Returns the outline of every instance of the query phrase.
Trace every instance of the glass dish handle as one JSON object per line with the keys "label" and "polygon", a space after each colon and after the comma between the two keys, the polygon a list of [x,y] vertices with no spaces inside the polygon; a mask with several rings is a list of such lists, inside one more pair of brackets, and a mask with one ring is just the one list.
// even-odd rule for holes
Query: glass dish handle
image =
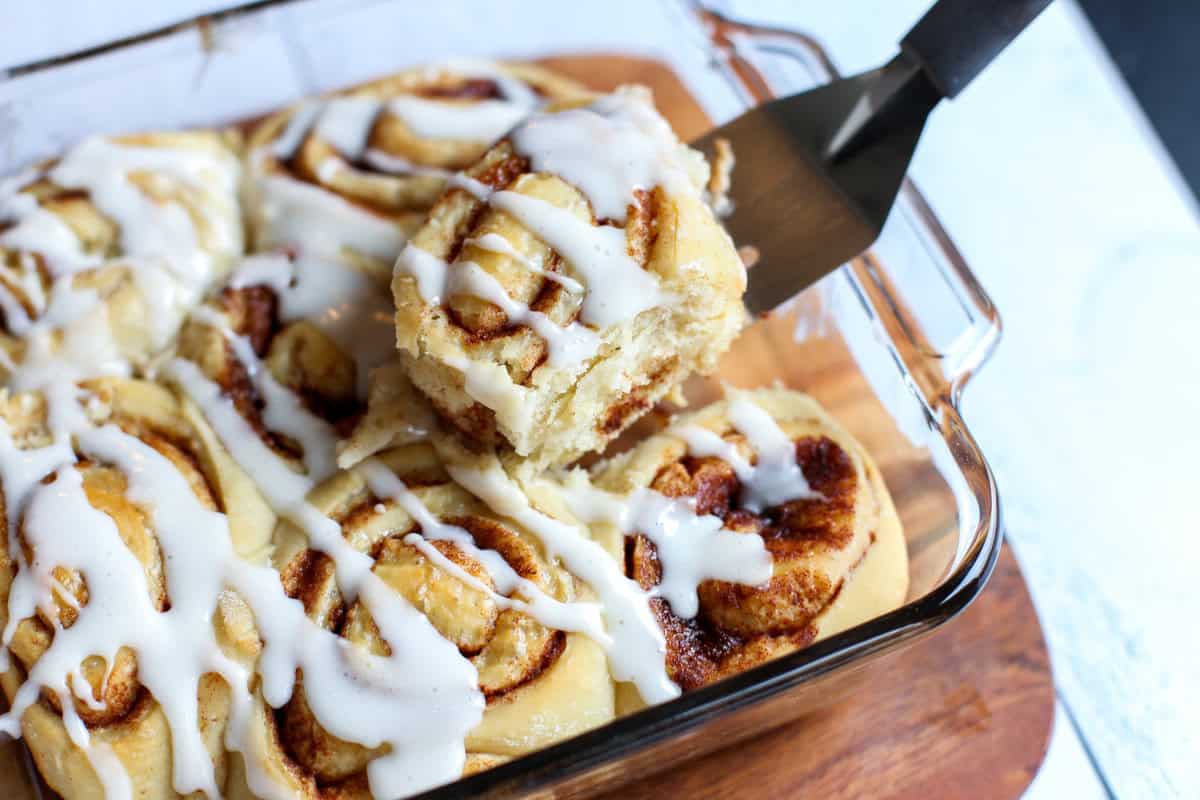
{"label": "glass dish handle", "polygon": [[[879,239],[869,252],[844,267],[873,316],[897,345],[898,354],[929,405],[949,404],[957,408],[962,390],[994,350],[1002,328],[997,310],[913,182],[906,178],[894,210]],[[811,37],[794,31],[739,22],[697,4],[693,7],[718,55],[716,66],[749,108],[787,94],[806,90],[838,77],[838,71],[822,47]]]}

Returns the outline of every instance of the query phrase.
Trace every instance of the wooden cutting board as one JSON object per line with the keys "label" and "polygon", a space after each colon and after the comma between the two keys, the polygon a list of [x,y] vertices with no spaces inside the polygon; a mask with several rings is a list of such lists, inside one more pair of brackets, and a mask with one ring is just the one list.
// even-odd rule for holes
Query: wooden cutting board
{"label": "wooden cutting board", "polygon": [[[1055,698],[1047,650],[1033,605],[1011,551],[1005,546],[989,586],[968,610],[929,638],[872,666],[874,678],[854,697],[759,738],[702,758],[692,764],[624,787],[610,798],[820,798],[824,800],[960,798],[1010,800],[1024,792],[1044,758],[1053,719]],[[672,72],[657,61],[600,55],[545,59],[545,64],[599,90],[635,82],[651,86],[657,104],[684,140],[692,140],[712,127],[708,117]],[[777,364],[749,364],[741,360],[737,372],[769,372],[791,385],[811,390],[813,380],[832,381],[831,375],[789,374]],[[911,464],[897,463],[883,448],[871,448],[896,496],[903,492]],[[843,375],[851,395],[871,392],[849,366],[825,357],[817,360]],[[922,558],[910,540],[910,557],[919,571]],[[752,350],[769,358],[770,348],[757,346]],[[763,331],[764,342],[779,333]],[[941,557],[923,559],[940,565]]]}
{"label": "wooden cutting board", "polygon": [[1054,713],[1054,694],[1048,656],[1038,621],[1017,564],[1006,545],[988,587],[968,610],[929,638],[874,665],[873,677],[856,696],[753,740],[710,755],[683,768],[636,782],[609,796],[614,800],[677,798],[817,798],[824,800],[992,800],[1011,800],[1022,795],[1044,758]]}

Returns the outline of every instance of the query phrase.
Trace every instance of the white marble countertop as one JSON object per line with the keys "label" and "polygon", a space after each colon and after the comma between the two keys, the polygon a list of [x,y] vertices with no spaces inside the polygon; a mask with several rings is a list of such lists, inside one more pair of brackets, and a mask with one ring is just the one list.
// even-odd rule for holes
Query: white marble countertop
{"label": "white marble countertop", "polygon": [[[912,174],[1001,311],[1006,329],[999,351],[967,391],[964,414],[998,475],[1010,538],[1026,574],[1049,641],[1061,701],[1050,754],[1028,797],[1200,797],[1200,635],[1200,597],[1190,589],[1200,553],[1197,525],[1186,511],[1189,491],[1200,487],[1189,451],[1200,444],[1200,363],[1192,352],[1200,338],[1200,230],[1195,207],[1075,6],[1060,0],[959,99],[936,112],[914,160]],[[823,41],[844,73],[874,67],[890,56],[899,37],[929,4],[929,0],[843,0],[837,4],[783,0],[728,0],[716,4],[736,16],[810,31]],[[248,108],[261,103],[255,92],[269,80],[265,70],[289,64],[290,51],[269,30],[255,55],[259,80],[249,86],[235,48],[202,69],[181,57],[171,64],[205,93],[242,92]],[[0,45],[20,44],[19,60],[44,56],[45,42],[60,45],[66,28],[75,46],[93,44],[90,17],[29,3],[20,14],[36,22],[33,32],[0,24]],[[235,5],[224,0],[187,0],[154,24],[188,16],[185,11]],[[123,115],[171,105],[173,97],[140,98]],[[159,5],[120,0],[130,13]],[[85,0],[68,0],[68,8],[86,9]],[[558,43],[562,30],[543,34]]]}
{"label": "white marble countertop", "polygon": [[[1032,591],[1049,642],[1060,700],[1051,752],[1029,797],[1200,797],[1200,597],[1193,589],[1200,550],[1198,526],[1188,509],[1200,482],[1190,451],[1200,445],[1200,359],[1193,353],[1200,338],[1200,233],[1195,206],[1077,7],[1059,0],[959,99],[934,113],[911,172],[999,309],[1006,327],[998,352],[965,393],[964,415],[998,475],[1007,530]],[[757,1],[723,4],[731,13],[804,28],[822,39],[843,73],[874,67],[890,55],[899,36],[929,6],[929,0],[844,0],[836,5]]]}

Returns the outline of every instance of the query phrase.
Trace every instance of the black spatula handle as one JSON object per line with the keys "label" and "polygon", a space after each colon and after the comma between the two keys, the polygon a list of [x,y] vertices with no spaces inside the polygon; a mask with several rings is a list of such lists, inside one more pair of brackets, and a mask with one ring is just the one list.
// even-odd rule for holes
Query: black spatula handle
{"label": "black spatula handle", "polygon": [[938,0],[902,41],[901,48],[920,63],[932,82],[945,97],[953,98],[1049,4],[1052,0]]}

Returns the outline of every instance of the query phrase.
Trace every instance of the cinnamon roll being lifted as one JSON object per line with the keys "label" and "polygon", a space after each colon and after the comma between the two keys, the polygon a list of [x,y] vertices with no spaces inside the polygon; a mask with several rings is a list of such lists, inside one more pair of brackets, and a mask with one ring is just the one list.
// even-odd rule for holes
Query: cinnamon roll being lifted
{"label": "cinnamon roll being lifted", "polygon": [[406,237],[415,231],[454,173],[476,161],[501,136],[545,102],[583,98],[589,94],[572,81],[533,65],[465,61],[412,69],[344,92],[302,102],[261,122],[248,137],[248,214],[255,249],[289,248],[311,257],[369,262],[390,268]]}
{"label": "cinnamon roll being lifted", "polygon": [[[240,168],[230,135],[199,131],[182,133],[157,133],[86,139],[62,156],[0,181],[0,374],[8,376],[28,357],[43,358],[61,348],[87,350],[89,361],[125,361],[138,368],[172,339],[187,309],[225,274],[242,249],[242,230],[237,195]],[[73,337],[66,329],[73,326],[81,332]],[[111,346],[97,351],[97,341]]]}
{"label": "cinnamon roll being lifted", "polygon": [[398,258],[394,280],[397,342],[411,379],[445,421],[481,446],[503,445],[537,465],[563,462],[603,446],[694,371],[709,372],[743,324],[744,269],[730,240],[702,198],[709,170],[702,156],[679,142],[642,87],[628,87],[588,103],[553,106],[523,122],[451,185]]}
{"label": "cinnamon roll being lifted", "polygon": [[[626,564],[629,575],[655,596],[650,602],[667,639],[667,673],[685,691],[763,663],[898,607],[906,596],[908,577],[906,547],[895,508],[875,464],[860,445],[810,397],[783,388],[730,392],[729,399],[676,419],[667,430],[595,468],[593,485],[619,499],[621,514],[599,514],[593,527],[597,539]],[[761,583],[720,579],[721,563],[704,563],[703,536],[725,536],[724,555],[763,546],[770,557]],[[685,502],[684,514],[712,521],[693,530],[665,525],[659,509],[675,498]],[[638,707],[636,695],[622,690],[623,708]]]}

